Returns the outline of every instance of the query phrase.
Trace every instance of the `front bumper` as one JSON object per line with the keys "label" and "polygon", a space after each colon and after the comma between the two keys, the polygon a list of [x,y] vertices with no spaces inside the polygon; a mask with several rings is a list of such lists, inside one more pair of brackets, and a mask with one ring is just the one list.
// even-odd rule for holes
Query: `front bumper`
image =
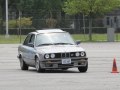
{"label": "front bumper", "polygon": [[55,60],[51,60],[41,61],[40,64],[41,68],[48,69],[56,69],[67,68],[80,67],[86,66],[88,63],[88,58],[73,58],[72,57],[71,62],[70,64],[62,64],[62,59]]}

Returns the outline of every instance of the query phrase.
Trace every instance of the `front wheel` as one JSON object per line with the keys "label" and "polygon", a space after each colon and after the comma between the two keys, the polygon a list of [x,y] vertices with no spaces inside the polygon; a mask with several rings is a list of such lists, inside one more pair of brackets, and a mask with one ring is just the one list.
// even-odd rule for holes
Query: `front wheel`
{"label": "front wheel", "polygon": [[41,69],[40,64],[40,62],[38,58],[36,58],[36,62],[35,65],[37,72],[45,72],[45,69]]}
{"label": "front wheel", "polygon": [[78,67],[78,70],[81,72],[86,72],[88,68],[88,64],[87,62],[86,66]]}
{"label": "front wheel", "polygon": [[28,70],[28,66],[21,57],[19,60],[20,60],[20,64],[21,70]]}

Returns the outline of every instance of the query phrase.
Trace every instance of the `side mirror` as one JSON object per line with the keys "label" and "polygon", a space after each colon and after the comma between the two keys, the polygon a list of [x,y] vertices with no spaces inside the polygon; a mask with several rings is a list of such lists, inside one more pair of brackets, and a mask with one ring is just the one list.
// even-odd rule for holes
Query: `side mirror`
{"label": "side mirror", "polygon": [[78,40],[76,42],[77,46],[78,45],[82,42]]}
{"label": "side mirror", "polygon": [[27,44],[31,47],[34,47],[34,44],[32,43]]}

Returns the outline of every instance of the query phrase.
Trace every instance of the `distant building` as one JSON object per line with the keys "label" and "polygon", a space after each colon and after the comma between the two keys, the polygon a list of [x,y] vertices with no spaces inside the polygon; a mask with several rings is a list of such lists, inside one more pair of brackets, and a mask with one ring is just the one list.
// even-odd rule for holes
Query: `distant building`
{"label": "distant building", "polygon": [[110,13],[109,13],[104,17],[103,22],[105,27],[119,28],[120,28],[120,9],[116,9],[118,10],[115,10]]}

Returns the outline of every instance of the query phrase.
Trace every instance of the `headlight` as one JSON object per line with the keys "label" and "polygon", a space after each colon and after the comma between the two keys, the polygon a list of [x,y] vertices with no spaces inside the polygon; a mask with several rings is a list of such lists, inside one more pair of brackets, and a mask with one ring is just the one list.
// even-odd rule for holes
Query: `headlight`
{"label": "headlight", "polygon": [[51,58],[55,58],[55,54],[51,54],[50,56]]}
{"label": "headlight", "polygon": [[85,52],[81,52],[81,55],[82,57],[85,56]]}
{"label": "headlight", "polygon": [[78,57],[79,55],[80,57],[80,53],[78,52],[74,54]]}
{"label": "headlight", "polygon": [[49,54],[45,54],[45,58],[47,59],[50,58]]}

